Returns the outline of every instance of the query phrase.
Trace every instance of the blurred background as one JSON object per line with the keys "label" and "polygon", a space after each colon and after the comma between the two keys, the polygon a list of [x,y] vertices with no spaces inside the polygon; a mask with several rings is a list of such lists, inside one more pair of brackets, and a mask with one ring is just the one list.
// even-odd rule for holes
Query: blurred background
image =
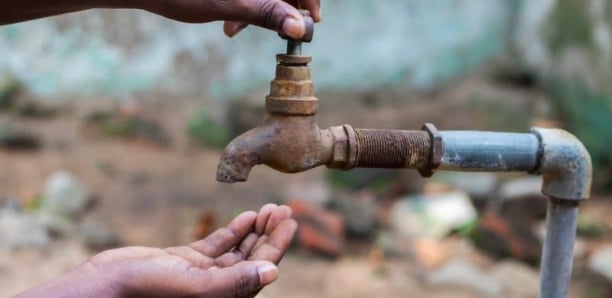
{"label": "blurred background", "polygon": [[[0,27],[0,297],[13,294],[56,277],[101,250],[118,246],[137,245],[163,247],[184,244],[204,236],[243,210],[257,210],[267,202],[290,204],[301,225],[292,250],[281,264],[281,280],[262,291],[261,297],[536,297],[546,200],[539,192],[540,177],[517,174],[480,174],[437,173],[430,179],[422,179],[415,170],[357,170],[342,172],[321,168],[290,176],[262,166],[254,169],[247,183],[232,185],[217,183],[214,176],[221,150],[232,137],[256,125],[264,116],[264,98],[274,74],[275,54],[284,51],[285,44],[275,33],[251,26],[232,40],[223,35],[221,23],[197,25],[178,23],[145,12],[129,10],[94,10]],[[321,128],[350,122],[354,127],[418,129],[425,122],[435,123],[439,129],[473,129],[525,132],[532,126],[565,128],[579,137],[589,149],[595,165],[593,198],[581,206],[571,297],[612,297],[612,189],[612,44],[612,2],[601,0],[488,0],[391,1],[322,0],[324,21],[315,27],[315,41],[304,46],[304,53],[313,56],[312,71],[320,106],[318,117]]]}

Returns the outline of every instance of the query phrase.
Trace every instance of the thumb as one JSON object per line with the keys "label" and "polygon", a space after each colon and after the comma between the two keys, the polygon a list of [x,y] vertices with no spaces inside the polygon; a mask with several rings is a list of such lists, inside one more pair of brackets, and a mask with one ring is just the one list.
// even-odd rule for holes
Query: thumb
{"label": "thumb", "polygon": [[249,1],[240,1],[244,4],[236,11],[236,21],[252,24],[276,31],[297,39],[301,38],[305,32],[305,25],[303,17],[292,5],[282,0],[253,0]]}
{"label": "thumb", "polygon": [[245,297],[267,285],[275,281],[278,277],[278,269],[273,263],[265,261],[245,261],[232,266],[219,269],[209,270],[203,283],[202,293],[206,297]]}

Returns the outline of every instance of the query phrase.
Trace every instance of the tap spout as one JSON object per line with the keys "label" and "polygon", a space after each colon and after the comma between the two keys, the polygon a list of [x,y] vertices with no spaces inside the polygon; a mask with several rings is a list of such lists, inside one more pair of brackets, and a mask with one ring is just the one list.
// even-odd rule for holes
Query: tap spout
{"label": "tap spout", "polygon": [[321,130],[315,122],[314,116],[294,116],[270,115],[262,124],[239,136],[229,143],[224,152],[220,161],[217,172],[217,181],[231,183],[246,181],[253,166],[263,164],[281,172],[288,173],[302,172],[318,166],[328,164],[332,157],[333,138],[329,130]]}

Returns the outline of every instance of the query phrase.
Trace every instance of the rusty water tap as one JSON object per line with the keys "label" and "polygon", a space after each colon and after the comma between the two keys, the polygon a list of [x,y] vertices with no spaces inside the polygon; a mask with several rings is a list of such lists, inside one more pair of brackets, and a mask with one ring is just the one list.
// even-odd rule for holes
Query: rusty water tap
{"label": "rusty water tap", "polygon": [[310,77],[310,57],[301,54],[301,42],[311,42],[313,34],[313,21],[305,10],[304,17],[306,25],[306,32],[303,38],[299,40],[292,39],[282,36],[287,42],[287,54],[277,54],[276,75],[270,86],[270,92],[266,99],[266,105],[267,116],[263,123],[236,138],[227,146],[219,164],[217,174],[217,181],[232,183],[246,180],[252,167],[258,164],[265,164],[279,171],[289,173],[300,172],[326,163],[331,153],[332,138],[330,134],[319,129],[314,117],[318,108],[318,101],[314,94],[314,87]]}
{"label": "rusty water tap", "polygon": [[232,140],[225,150],[218,167],[217,181],[230,183],[246,181],[252,167],[259,164],[264,164],[281,172],[290,173],[301,172],[320,165],[347,170],[356,167],[401,168],[419,169],[424,176],[429,176],[439,163],[441,151],[439,134],[433,125],[426,126],[422,131],[411,131],[368,129],[354,129],[349,125],[336,126],[321,130],[314,119],[318,109],[318,100],[314,95],[314,89],[309,64],[312,57],[301,55],[301,42],[309,42],[313,35],[313,22],[307,12],[303,12],[306,23],[306,33],[301,40],[287,39],[287,53],[277,55],[276,75],[270,86],[270,92],[265,102],[267,116],[263,123]]}
{"label": "rusty water tap", "polygon": [[303,40],[288,40],[287,54],[277,55],[276,76],[270,87],[270,93],[266,98],[266,109],[268,116],[262,124],[236,138],[226,148],[217,170],[217,181],[231,183],[246,180],[252,167],[259,164],[263,164],[285,173],[301,172],[320,165],[347,170],[356,167],[389,168],[406,168],[417,169],[424,176],[431,176],[435,170],[486,172],[525,172],[543,175],[542,192],[550,198],[547,212],[546,237],[544,242],[541,269],[539,298],[555,298],[567,296],[573,261],[572,253],[576,232],[579,203],[589,198],[592,178],[592,165],[589,153],[577,138],[563,130],[536,128],[527,133],[490,132],[482,131],[438,131],[432,124],[425,124],[421,130],[412,131],[402,130],[354,129],[349,125],[334,126],[322,131],[315,122],[318,103],[310,76],[310,57],[301,55],[301,42],[312,39],[312,19],[307,16],[307,33]]}

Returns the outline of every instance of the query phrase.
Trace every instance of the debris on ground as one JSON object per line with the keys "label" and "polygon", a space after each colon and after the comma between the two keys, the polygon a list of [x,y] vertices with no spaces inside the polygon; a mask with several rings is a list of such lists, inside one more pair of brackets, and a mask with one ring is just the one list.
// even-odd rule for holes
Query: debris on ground
{"label": "debris on ground", "polygon": [[4,206],[0,211],[0,239],[2,246],[8,249],[29,248],[38,248],[46,246],[50,239],[44,226],[40,224],[35,215],[23,211],[17,206]]}
{"label": "debris on ground", "polygon": [[588,268],[592,271],[605,277],[612,283],[612,245],[607,245],[600,248],[591,255],[588,261]]}
{"label": "debris on ground", "polygon": [[42,145],[42,142],[38,136],[28,130],[21,128],[9,123],[3,122],[0,125],[0,148],[10,151],[30,151],[39,149]]}
{"label": "debris on ground", "polygon": [[91,201],[92,197],[88,189],[75,178],[71,173],[63,171],[59,171],[52,174],[47,180],[41,204],[41,209],[48,212],[73,218],[77,217],[84,212]]}
{"label": "debris on ground", "polygon": [[346,258],[342,258],[330,266],[323,277],[322,291],[326,293],[326,297],[410,297],[410,285],[419,282],[414,278],[402,272],[392,271],[390,272],[357,259]]}
{"label": "debris on ground", "polygon": [[399,172],[388,169],[364,168],[356,168],[349,171],[344,171],[332,169],[328,170],[326,174],[327,181],[333,187],[355,191],[361,190],[367,188],[377,193],[383,193],[389,190],[393,183],[399,175]]}
{"label": "debris on ground", "polygon": [[445,193],[438,194],[406,196],[395,203],[390,212],[390,224],[393,231],[399,236],[409,238],[421,237],[425,236],[440,239],[446,236],[455,230],[467,225],[473,224],[477,218],[477,213],[468,196],[465,192],[459,191],[453,191]]}
{"label": "debris on ground", "polygon": [[481,218],[473,231],[471,236],[477,248],[486,253],[490,256],[497,259],[503,259],[509,257],[526,262],[533,265],[537,265],[541,256],[541,241],[532,230],[533,226],[518,219],[504,217],[494,212],[487,212]]}
{"label": "debris on ground", "polygon": [[457,189],[464,191],[473,199],[479,201],[484,201],[490,199],[497,189],[499,181],[496,175],[492,173],[483,173],[439,172],[431,178],[435,181],[441,182],[452,186]]}
{"label": "debris on ground", "polygon": [[461,259],[455,259],[449,261],[438,269],[427,273],[425,281],[431,286],[436,287],[456,287],[469,289],[487,297],[498,297],[502,294],[503,288],[496,279],[492,277],[489,273],[468,261]]}
{"label": "debris on ground", "polygon": [[213,232],[215,228],[215,214],[210,211],[204,211],[200,213],[197,219],[196,225],[196,229],[194,233],[193,240],[199,240],[203,239]]}
{"label": "debris on ground", "polygon": [[303,200],[293,199],[286,204],[293,209],[293,218],[298,222],[298,229],[296,239],[298,246],[306,250],[334,257],[342,254],[345,244],[344,232],[345,230],[344,221],[341,215],[335,212],[329,211],[313,205]]}
{"label": "debris on ground", "polygon": [[97,251],[118,247],[121,243],[117,234],[110,229],[104,224],[102,222],[89,220],[84,222],[79,225],[78,231],[78,235],[80,240],[87,248]]}
{"label": "debris on ground", "polygon": [[541,195],[542,181],[542,177],[539,176],[518,178],[507,181],[502,184],[500,188],[499,196],[502,201],[504,201],[523,198],[523,197],[533,195]]}
{"label": "debris on ground", "polygon": [[537,297],[539,290],[539,272],[535,269],[523,263],[511,260],[507,260],[495,264],[493,268],[490,269],[489,273],[497,282],[500,285],[504,288],[505,297]]}
{"label": "debris on ground", "polygon": [[310,204],[322,207],[331,203],[330,201],[332,197],[332,190],[323,178],[317,178],[315,179],[293,179],[284,185],[283,195],[288,198],[300,198],[300,200],[306,201]]}
{"label": "debris on ground", "polygon": [[47,180],[44,191],[41,195],[25,194],[25,197],[18,200],[9,200],[5,207],[0,208],[0,241],[4,247],[11,249],[18,248],[42,248],[56,238],[78,238],[84,246],[95,251],[116,247],[120,244],[119,236],[102,222],[90,220],[81,221],[92,201],[92,196],[87,187],[78,180],[70,173],[66,171],[56,171]]}
{"label": "debris on ground", "polygon": [[438,267],[446,262],[449,257],[449,253],[444,245],[440,242],[432,239],[426,238],[419,238],[412,241],[413,245],[413,254],[417,263],[421,266],[425,268],[434,268]]}
{"label": "debris on ground", "polygon": [[67,237],[74,233],[75,229],[75,223],[69,218],[65,216],[49,210],[42,209],[37,211],[36,212],[37,220],[46,230],[50,236],[57,237]]}
{"label": "debris on ground", "polygon": [[374,235],[378,224],[376,216],[376,197],[371,191],[365,190],[354,193],[337,193],[330,202],[331,209],[337,211],[343,218],[345,223],[347,235],[356,238],[369,238]]}
{"label": "debris on ground", "polygon": [[490,267],[483,267],[466,258],[454,258],[438,268],[425,274],[425,280],[430,286],[441,287],[455,287],[467,289],[480,294],[486,297],[533,297],[537,296],[539,284],[539,278],[537,270],[526,265],[515,261],[505,261],[494,264]]}

